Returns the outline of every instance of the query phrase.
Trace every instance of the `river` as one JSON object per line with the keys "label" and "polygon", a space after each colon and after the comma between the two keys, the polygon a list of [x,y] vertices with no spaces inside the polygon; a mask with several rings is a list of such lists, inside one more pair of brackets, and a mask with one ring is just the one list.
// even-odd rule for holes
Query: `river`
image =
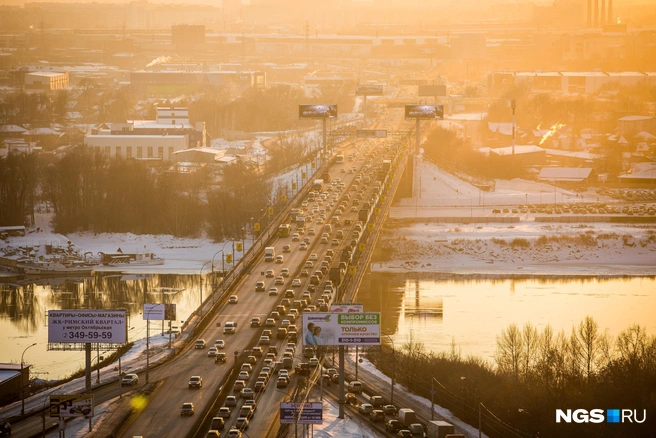
{"label": "river", "polygon": [[594,318],[602,331],[607,330],[613,336],[635,323],[645,326],[648,334],[656,334],[656,278],[621,278],[599,279],[595,278],[561,279],[534,278],[518,279],[466,279],[454,277],[441,278],[438,274],[375,274],[370,275],[359,291],[357,301],[363,303],[366,311],[381,312],[382,331],[390,335],[397,349],[409,340],[422,342],[428,350],[450,353],[453,341],[464,356],[473,354],[491,362],[495,351],[497,335],[512,323],[522,326],[530,322],[540,330],[549,324],[556,331],[564,330],[568,336],[572,328],[588,315]]}
{"label": "river", "polygon": [[[363,303],[365,311],[382,311],[382,330],[390,335],[398,349],[411,337],[423,343],[428,350],[450,352],[452,339],[464,355],[476,355],[491,361],[495,350],[496,336],[511,323],[522,325],[529,321],[540,329],[549,324],[556,330],[563,330],[567,333],[587,315],[593,316],[600,326],[614,336],[634,322],[643,325],[651,335],[656,333],[656,278],[570,279],[464,279],[456,277],[441,278],[438,274],[377,274],[369,274],[359,292],[358,301]],[[1,361],[18,363],[25,348],[36,341],[36,346],[26,351],[24,362],[33,364],[32,376],[46,380],[62,379],[83,367],[83,352],[47,350],[47,310],[84,308],[95,309],[125,308],[129,310],[128,339],[132,341],[146,337],[146,324],[141,314],[145,302],[176,303],[177,317],[172,326],[179,328],[198,305],[200,298],[200,284],[198,275],[127,275],[115,274],[73,279],[56,279],[16,287],[0,284],[0,329],[4,336],[0,340]],[[161,335],[162,326],[159,321],[151,321],[151,336]]]}

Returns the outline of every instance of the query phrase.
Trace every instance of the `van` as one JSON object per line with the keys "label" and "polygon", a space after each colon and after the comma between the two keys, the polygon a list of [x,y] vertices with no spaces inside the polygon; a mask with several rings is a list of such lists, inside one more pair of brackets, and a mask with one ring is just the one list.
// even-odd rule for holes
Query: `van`
{"label": "van", "polygon": [[274,260],[275,256],[275,247],[266,247],[265,250],[265,260],[266,262],[270,262]]}

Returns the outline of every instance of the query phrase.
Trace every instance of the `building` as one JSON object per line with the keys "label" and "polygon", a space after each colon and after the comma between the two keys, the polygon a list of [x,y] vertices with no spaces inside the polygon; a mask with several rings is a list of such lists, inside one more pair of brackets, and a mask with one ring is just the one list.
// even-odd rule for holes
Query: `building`
{"label": "building", "polygon": [[211,71],[202,71],[198,70],[192,71],[173,70],[147,71],[131,71],[130,78],[131,84],[138,88],[151,94],[168,95],[194,91],[205,86],[221,87],[234,86],[241,90],[266,86],[266,76],[265,72],[245,71],[225,71],[221,70]]}
{"label": "building", "polygon": [[544,181],[566,183],[585,183],[592,182],[593,172],[593,168],[576,168],[554,167],[543,167],[541,170],[537,178],[540,181]]}
{"label": "building", "polygon": [[24,389],[26,395],[28,390],[30,370],[31,365],[27,364],[23,364],[22,371],[20,364],[6,363],[2,363],[0,366],[0,404],[5,405],[21,399],[21,390]]}
{"label": "building", "polygon": [[31,72],[24,75],[24,85],[26,89],[47,90],[62,90],[68,88],[69,84],[69,77],[68,72]]}
{"label": "building", "polygon": [[172,27],[172,42],[177,50],[196,50],[203,49],[205,45],[206,30],[204,25],[178,25]]}
{"label": "building", "polygon": [[645,132],[649,133],[653,132],[656,125],[654,117],[650,116],[634,115],[630,116],[626,116],[619,119],[617,128],[620,135],[629,136],[633,136],[641,132]]}
{"label": "building", "polygon": [[85,136],[85,146],[97,148],[110,157],[121,157],[148,160],[154,160],[173,161],[175,152],[187,149],[206,146],[206,131],[204,122],[198,122],[194,125],[190,124],[188,108],[178,107],[157,107],[157,120],[135,120],[124,123],[113,123],[109,129],[101,129],[96,133]]}

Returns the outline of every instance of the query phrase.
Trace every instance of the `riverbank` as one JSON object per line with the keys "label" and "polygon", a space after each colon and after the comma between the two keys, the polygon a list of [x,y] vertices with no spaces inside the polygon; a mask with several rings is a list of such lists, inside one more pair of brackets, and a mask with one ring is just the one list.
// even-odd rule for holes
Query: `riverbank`
{"label": "riverbank", "polygon": [[656,276],[656,225],[614,225],[601,223],[587,224],[548,224],[533,222],[521,222],[516,224],[433,224],[427,223],[408,226],[396,226],[385,228],[371,264],[371,272],[425,272],[463,276],[475,275],[492,277],[527,276],[567,277],[588,276],[603,277]]}

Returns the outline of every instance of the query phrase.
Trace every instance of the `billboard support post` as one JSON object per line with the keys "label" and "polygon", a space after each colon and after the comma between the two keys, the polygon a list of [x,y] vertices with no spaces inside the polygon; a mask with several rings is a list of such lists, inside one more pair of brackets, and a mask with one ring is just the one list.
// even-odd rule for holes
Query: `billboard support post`
{"label": "billboard support post", "polygon": [[[146,383],[149,383],[149,323],[150,319],[147,318],[147,349],[146,347],[147,353],[146,372]],[[201,281],[202,283],[202,278]]]}
{"label": "billboard support post", "polygon": [[91,343],[85,343],[85,385],[87,394],[92,392],[91,387]]}
{"label": "billboard support post", "polygon": [[358,369],[359,351],[359,347],[360,346],[356,345],[356,351],[355,370],[355,380],[358,380]]}
{"label": "billboard support post", "polygon": [[339,411],[338,418],[344,419],[345,390],[345,361],[344,346],[340,344],[339,349],[339,361],[340,365],[339,374]]}
{"label": "billboard support post", "polygon": [[[418,117],[416,120],[416,141],[415,154],[419,155],[420,143],[420,120]],[[415,171],[416,173],[416,168]]]}
{"label": "billboard support post", "polygon": [[366,125],[367,117],[367,95],[364,95],[364,103],[363,107],[364,113],[364,121]]}

